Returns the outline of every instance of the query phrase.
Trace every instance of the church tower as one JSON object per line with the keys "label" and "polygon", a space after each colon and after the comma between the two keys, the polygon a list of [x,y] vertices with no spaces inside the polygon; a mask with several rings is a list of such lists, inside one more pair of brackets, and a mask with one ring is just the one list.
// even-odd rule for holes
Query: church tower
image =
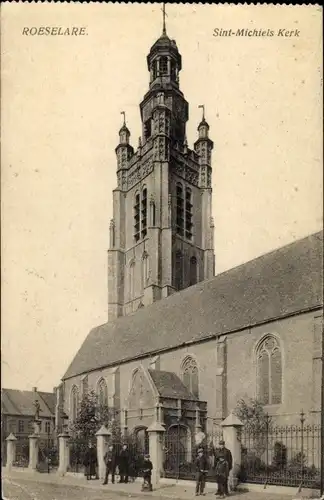
{"label": "church tower", "polygon": [[153,45],[147,57],[147,64],[150,76],[149,88],[140,105],[142,132],[136,152],[130,144],[130,132],[127,127],[124,113],[124,121],[119,133],[119,143],[116,148],[118,186],[113,192],[113,218],[110,223],[110,244],[108,252],[108,311],[109,321],[131,313],[171,294],[214,276],[214,228],[212,216],[211,161],[213,143],[209,136],[209,126],[205,118],[205,111],[202,105],[202,120],[198,127],[198,137],[192,150],[188,146],[186,136],[186,123],[188,119],[188,104],[179,86],[179,74],[182,68],[182,60],[175,41],[167,36],[165,26],[165,12],[163,12],[163,34]]}

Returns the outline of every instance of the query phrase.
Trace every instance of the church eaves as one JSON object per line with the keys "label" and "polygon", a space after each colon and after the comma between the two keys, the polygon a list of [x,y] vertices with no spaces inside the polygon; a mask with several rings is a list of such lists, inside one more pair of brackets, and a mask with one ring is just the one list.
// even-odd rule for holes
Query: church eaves
{"label": "church eaves", "polygon": [[218,335],[227,334],[249,327],[321,307],[323,303],[322,289],[323,285],[323,232],[319,232],[285,246],[218,275],[210,280],[202,282],[159,301],[128,316],[121,317],[91,330],[65,374],[63,379],[101,368],[120,364],[127,361],[163,351],[176,348],[187,343],[199,342]]}

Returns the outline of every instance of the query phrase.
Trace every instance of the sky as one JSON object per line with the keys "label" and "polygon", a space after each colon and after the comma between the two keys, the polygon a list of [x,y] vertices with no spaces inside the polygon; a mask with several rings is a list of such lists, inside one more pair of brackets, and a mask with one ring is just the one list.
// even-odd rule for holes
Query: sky
{"label": "sky", "polygon": [[[145,58],[162,29],[161,4],[7,4],[2,7],[2,168],[1,191],[2,231],[1,248],[2,294],[2,386],[27,390],[36,385],[40,390],[51,391],[59,382],[90,329],[107,321],[107,254],[110,219],[112,215],[112,191],[116,186],[116,147],[122,119],[120,112],[125,111],[133,146],[137,146],[141,129],[139,103],[148,89],[149,76]],[[179,84],[189,104],[188,143],[191,148],[197,136],[197,126],[201,118],[200,104],[204,104],[214,146],[213,157],[213,212],[215,223],[216,274],[322,229],[322,99],[321,10],[313,6],[250,6],[167,4],[167,33],[176,40],[183,62]],[[214,28],[231,29],[299,29],[299,37],[214,37]],[[22,28],[28,26],[85,26],[87,35],[78,37],[22,36]]]}

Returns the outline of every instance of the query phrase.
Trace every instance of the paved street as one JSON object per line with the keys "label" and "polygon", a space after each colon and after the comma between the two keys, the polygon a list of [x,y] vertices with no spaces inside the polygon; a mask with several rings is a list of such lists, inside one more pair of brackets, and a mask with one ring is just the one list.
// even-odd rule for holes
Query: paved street
{"label": "paved street", "polygon": [[[108,500],[121,500],[124,498],[130,498],[133,500],[141,500],[146,497],[151,500],[157,499],[164,500],[170,499],[177,500],[186,500],[194,497],[194,488],[191,486],[165,486],[158,490],[151,493],[141,493],[139,483],[126,485],[110,484],[106,487],[101,485],[101,482],[95,481],[88,482],[83,479],[53,477],[43,474],[32,476],[22,473],[3,474],[2,487],[2,500]],[[293,496],[277,493],[253,492],[239,492],[231,495],[231,500],[293,500]],[[214,490],[207,489],[205,498],[210,500],[215,499]]]}

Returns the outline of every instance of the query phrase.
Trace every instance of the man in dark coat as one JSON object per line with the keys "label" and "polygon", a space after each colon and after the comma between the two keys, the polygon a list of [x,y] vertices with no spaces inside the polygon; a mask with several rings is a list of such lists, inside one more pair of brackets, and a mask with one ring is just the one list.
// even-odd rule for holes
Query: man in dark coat
{"label": "man in dark coat", "polygon": [[[220,448],[216,449],[215,456],[215,461],[214,465],[216,469],[218,464],[220,456],[221,458],[222,456],[227,463],[228,465],[228,475],[232,467],[232,455],[230,450],[225,447],[225,441],[221,440],[219,443],[219,447]],[[227,476],[225,481],[224,488],[225,495],[228,496],[229,495],[228,486],[228,476]],[[215,495],[219,496],[222,494],[221,493],[219,486]]]}
{"label": "man in dark coat", "polygon": [[120,478],[120,483],[128,483],[129,470],[130,460],[130,456],[127,444],[124,444],[120,453],[118,462]]}
{"label": "man in dark coat", "polygon": [[97,454],[95,449],[93,448],[92,443],[89,443],[89,445],[88,449],[85,454],[84,457],[83,465],[85,466],[85,474],[87,478],[87,480],[90,480],[94,475],[97,479]]}
{"label": "man in dark coat", "polygon": [[110,473],[111,475],[111,480],[113,485],[115,481],[116,460],[116,453],[113,446],[109,445],[108,449],[104,456],[104,460],[106,467],[105,478],[103,483],[104,485],[108,483],[108,479]]}
{"label": "man in dark coat", "polygon": [[208,461],[203,449],[201,448],[199,449],[198,450],[198,454],[196,460],[196,496],[203,495],[204,495],[204,491],[207,473],[208,473]]}

